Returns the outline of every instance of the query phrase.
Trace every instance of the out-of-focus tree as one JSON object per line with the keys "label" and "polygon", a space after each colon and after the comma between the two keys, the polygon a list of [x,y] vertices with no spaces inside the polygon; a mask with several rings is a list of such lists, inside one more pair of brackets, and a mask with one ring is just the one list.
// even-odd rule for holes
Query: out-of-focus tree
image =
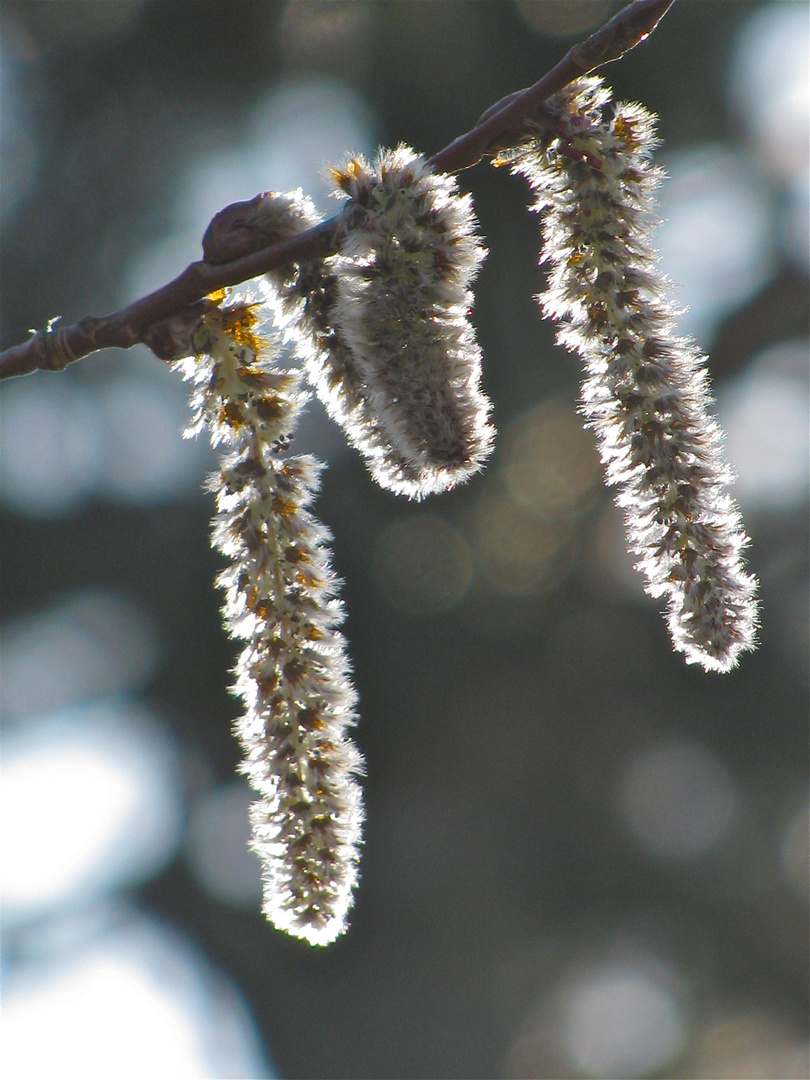
{"label": "out-of-focus tree", "polygon": [[[682,285],[688,328],[712,354],[711,369],[762,594],[761,650],[722,679],[677,664],[624,554],[620,517],[600,489],[598,456],[575,416],[577,369],[538,319],[537,227],[525,215],[520,182],[481,170],[465,174],[490,251],[476,284],[475,320],[499,443],[485,473],[441,498],[411,504],[374,489],[325,416],[312,409],[296,433],[295,452],[312,449],[329,463],[317,512],[333,532],[363,719],[357,737],[369,765],[363,881],[349,933],[328,954],[304,955],[259,918],[258,866],[246,852],[247,792],[233,780],[237,754],[228,727],[238,708],[225,692],[234,655],[219,626],[206,524],[214,508],[199,487],[212,462],[201,445],[177,441],[188,412],[175,376],[143,352],[92,356],[57,377],[41,373],[3,387],[4,709],[8,846],[5,930],[17,999],[10,1045],[23,1045],[27,1025],[55,1025],[60,1003],[80,986],[107,1010],[129,993],[149,1031],[133,1067],[176,1052],[189,1031],[206,1075],[261,1075],[274,1057],[285,1075],[801,1075],[806,1029],[806,356],[806,5],[679,1],[659,33],[607,72],[619,99],[640,100],[660,114],[663,270]],[[493,100],[532,80],[619,7],[608,3],[297,3],[13,3],[3,5],[3,335],[8,346],[60,310],[64,323],[129,302],[198,257],[199,234],[218,207],[268,189],[306,188],[327,214],[325,164],[402,139],[433,154]],[[592,151],[557,133],[556,161],[575,178]],[[100,1022],[99,1053],[120,1053],[130,1022]]]}

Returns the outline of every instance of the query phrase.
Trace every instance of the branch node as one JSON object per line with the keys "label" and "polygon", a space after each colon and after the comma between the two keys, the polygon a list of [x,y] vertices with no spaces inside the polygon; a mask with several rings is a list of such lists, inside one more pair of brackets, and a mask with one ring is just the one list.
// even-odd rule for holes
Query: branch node
{"label": "branch node", "polygon": [[209,299],[204,299],[164,319],[157,321],[146,328],[141,335],[141,342],[148,347],[158,359],[169,362],[184,358],[193,352],[193,335],[203,315],[214,306]]}
{"label": "branch node", "polygon": [[34,337],[39,339],[38,344],[42,359],[40,365],[42,369],[52,371],[61,371],[77,359],[68,342],[67,330],[56,325],[62,320],[60,316],[49,319],[46,330],[34,332]]}

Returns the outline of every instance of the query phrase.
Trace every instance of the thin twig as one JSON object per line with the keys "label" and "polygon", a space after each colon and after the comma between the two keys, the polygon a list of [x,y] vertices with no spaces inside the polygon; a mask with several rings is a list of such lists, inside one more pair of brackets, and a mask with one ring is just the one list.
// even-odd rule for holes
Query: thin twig
{"label": "thin twig", "polygon": [[[54,319],[45,331],[36,331],[28,341],[0,353],[0,379],[31,373],[36,370],[59,370],[93,352],[106,347],[127,348],[146,341],[160,356],[161,350],[155,343],[163,339],[162,324],[173,318],[193,317],[201,300],[216,290],[238,284],[289,263],[302,262],[334,253],[343,213],[284,243],[270,243],[245,229],[242,254],[225,262],[195,261],[170,283],[116,312],[102,317],[87,316],[74,325],[63,327]],[[674,0],[635,0],[585,41],[572,47],[560,63],[531,87],[506,97],[485,112],[475,127],[429,159],[436,171],[455,172],[476,164],[486,153],[502,148],[538,110],[544,101],[571,81],[627,53],[650,34]],[[229,221],[229,207],[214,218]],[[231,244],[231,251],[239,252],[239,244]]]}

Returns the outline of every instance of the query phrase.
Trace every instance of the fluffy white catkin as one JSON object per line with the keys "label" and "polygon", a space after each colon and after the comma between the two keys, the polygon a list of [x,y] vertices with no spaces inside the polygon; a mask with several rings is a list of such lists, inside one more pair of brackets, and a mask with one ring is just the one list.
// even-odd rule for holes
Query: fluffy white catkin
{"label": "fluffy white catkin", "polygon": [[[494,431],[487,419],[491,407],[480,386],[481,356],[469,318],[472,301],[470,286],[484,256],[469,196],[461,196],[452,177],[433,173],[423,158],[402,145],[393,151],[382,151],[373,169],[360,157],[332,174],[340,190],[350,196],[337,256],[271,272],[267,277],[276,294],[277,320],[285,330],[328,412],[342,427],[350,443],[362,453],[375,480],[385,488],[415,499],[451,488],[479,470],[492,449]],[[259,209],[264,229],[283,235],[314,225],[318,219],[311,202],[298,193],[264,199]]]}
{"label": "fluffy white catkin", "polygon": [[204,316],[192,339],[196,355],[177,364],[194,387],[192,434],[206,426],[213,444],[223,448],[219,471],[211,480],[217,504],[213,541],[231,563],[218,579],[226,594],[222,612],[230,634],[245,644],[236,666],[235,690],[246,710],[235,726],[246,758],[242,769],[261,798],[251,806],[252,846],[263,865],[265,913],[278,928],[317,945],[327,944],[344,930],[356,879],[363,812],[357,774],[362,772],[362,759],[345,732],[355,721],[355,699],[343,637],[335,628],[344,618],[328,554],[329,533],[307,510],[317,490],[320,465],[310,457],[287,457],[288,441],[303,399],[299,374],[274,369],[272,348],[255,331],[255,304],[217,305]]}
{"label": "fluffy white catkin", "polygon": [[[335,321],[339,255],[284,267],[267,274],[276,321],[290,341],[316,392],[331,417],[341,426],[349,443],[362,454],[374,479],[384,488],[418,499],[436,483],[429,469],[406,460],[391,441],[374,410],[353,354]],[[299,191],[272,195],[262,200],[257,210],[258,226],[275,238],[281,239],[314,226],[320,220],[311,201]]]}
{"label": "fluffy white catkin", "polygon": [[710,414],[711,402],[704,359],[693,342],[675,335],[677,311],[667,297],[668,281],[660,274],[650,238],[655,224],[653,195],[662,175],[649,161],[656,144],[653,117],[638,105],[618,103],[609,109],[610,92],[597,77],[579,79],[550,100],[531,140],[503,158],[527,177],[538,196],[534,209],[544,212],[542,259],[550,264],[548,291],[540,298],[544,311],[561,324],[557,340],[579,353],[586,365],[581,410],[597,436],[608,482],[618,487],[617,502],[624,511],[629,543],[652,596],[667,598],[669,630],[676,648],[708,670],[726,671],[736,664],[740,651],[754,648],[757,623],[756,580],[745,572],[741,554],[747,542],[737,507],[728,491],[730,472],[723,459],[722,434]]}
{"label": "fluffy white catkin", "polygon": [[453,177],[433,172],[424,158],[402,144],[393,150],[381,151],[373,167],[359,156],[341,170],[332,170],[338,188],[351,198],[340,239],[333,321],[350,352],[357,379],[377,425],[402,464],[402,477],[382,477],[383,484],[417,498],[450,488],[480,470],[492,448],[494,431],[488,420],[490,405],[481,388],[481,355],[469,317],[472,304],[471,284],[484,257],[469,196],[461,195]]}

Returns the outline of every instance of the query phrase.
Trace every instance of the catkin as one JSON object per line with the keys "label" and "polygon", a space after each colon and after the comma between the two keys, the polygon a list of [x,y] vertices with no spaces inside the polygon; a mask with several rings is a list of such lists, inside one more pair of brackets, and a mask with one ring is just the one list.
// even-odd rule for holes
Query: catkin
{"label": "catkin", "polygon": [[[373,170],[362,158],[353,159],[343,170],[331,170],[338,188],[351,198],[344,212],[338,255],[271,272],[267,277],[275,293],[276,315],[329,414],[341,425],[350,444],[361,452],[374,479],[384,488],[416,499],[451,488],[479,470],[492,449],[494,431],[489,422],[490,404],[481,389],[481,356],[469,318],[472,301],[470,286],[484,256],[469,196],[461,196],[452,177],[433,173],[423,158],[402,145],[395,150],[382,152]],[[319,220],[310,201],[299,192],[264,200],[261,210],[265,230],[277,230],[280,237],[312,226]]]}
{"label": "catkin", "polygon": [[235,690],[246,712],[235,723],[245,757],[243,770],[260,797],[251,807],[252,847],[263,864],[264,912],[278,928],[315,944],[327,944],[344,930],[355,884],[363,813],[358,776],[363,761],[346,734],[355,719],[356,702],[344,640],[336,628],[344,618],[328,553],[329,533],[308,510],[318,486],[319,463],[309,457],[288,457],[289,440],[304,397],[299,373],[275,369],[270,344],[256,332],[254,305],[212,306],[193,335],[195,356],[178,363],[185,377],[194,384],[192,433],[207,427],[212,443],[223,448],[219,471],[211,478],[217,509],[212,541],[230,562],[217,581],[224,590],[223,618],[231,635],[245,643],[236,666]]}
{"label": "catkin", "polygon": [[419,475],[419,486],[405,491],[414,498],[450,488],[480,470],[492,448],[494,431],[488,420],[490,405],[481,388],[481,355],[469,317],[472,304],[471,284],[484,257],[469,196],[460,195],[454,178],[434,172],[424,158],[402,144],[395,149],[381,152],[373,168],[360,156],[333,173],[337,186],[352,199],[344,216],[347,224],[340,237],[334,321],[353,357],[363,390],[376,420],[400,459]]}
{"label": "catkin", "polygon": [[649,160],[656,143],[653,117],[638,105],[618,103],[609,108],[610,92],[598,77],[580,79],[550,99],[531,139],[502,158],[528,179],[537,196],[534,209],[544,213],[542,259],[550,265],[548,288],[540,299],[544,312],[559,323],[558,340],[581,355],[585,368],[581,410],[597,437],[608,483],[617,486],[616,501],[624,512],[629,543],[652,596],[666,598],[671,639],[689,662],[723,672],[736,664],[740,652],[754,648],[757,623],[756,580],[743,569],[742,552],[747,543],[738,508],[727,490],[732,477],[723,457],[722,434],[712,416],[706,362],[693,341],[675,335],[678,312],[667,298],[669,282],[660,274],[650,238],[655,224],[653,194],[662,174]]}
{"label": "catkin", "polygon": [[[292,344],[297,357],[330,417],[339,424],[350,444],[361,453],[373,478],[381,487],[416,499],[427,492],[431,479],[424,468],[406,459],[393,444],[375,411],[357,362],[336,320],[339,255],[283,267],[266,275],[271,291],[270,301],[278,325]],[[311,201],[299,191],[263,200],[261,210],[264,228],[272,235],[286,238],[291,232],[307,230],[320,220]]]}

